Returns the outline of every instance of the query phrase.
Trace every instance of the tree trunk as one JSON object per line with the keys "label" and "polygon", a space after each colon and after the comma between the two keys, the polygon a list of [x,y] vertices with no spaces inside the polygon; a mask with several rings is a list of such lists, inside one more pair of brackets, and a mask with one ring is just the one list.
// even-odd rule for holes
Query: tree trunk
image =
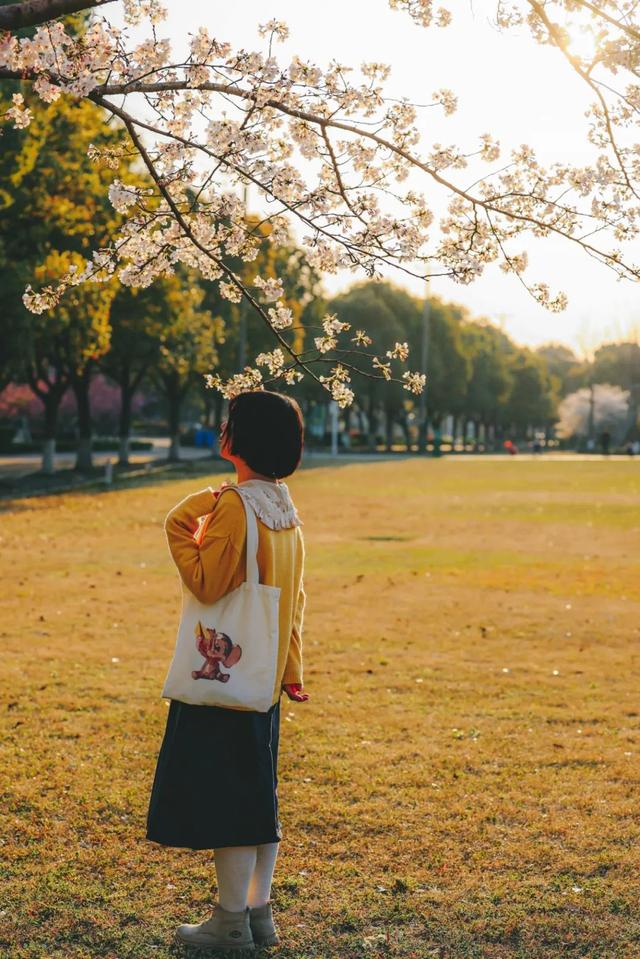
{"label": "tree trunk", "polygon": [[121,401],[119,419],[119,449],[118,464],[122,466],[129,466],[129,452],[131,425],[131,413],[133,396],[133,392],[130,386],[128,374],[125,382],[124,379],[120,385]]}
{"label": "tree trunk", "polygon": [[442,434],[443,418],[441,414],[436,414],[431,419],[433,430],[433,456],[438,457],[442,455],[441,449],[442,441]]}
{"label": "tree trunk", "polygon": [[629,443],[638,439],[638,419],[640,407],[640,384],[635,383],[631,385],[629,392],[628,425],[625,437],[625,442]]}
{"label": "tree trunk", "polygon": [[91,442],[92,444],[92,428],[89,393],[92,372],[90,363],[81,373],[75,373],[71,375],[72,386],[76,400],[78,421],[78,445],[75,470],[90,470],[93,465]]}
{"label": "tree trunk", "polygon": [[220,449],[219,433],[223,418],[223,412],[224,398],[220,392],[216,390],[213,399],[213,428],[215,433],[211,453],[214,458],[219,457]]}
{"label": "tree trunk", "polygon": [[[61,401],[68,387],[68,381],[64,378],[51,381],[45,376],[41,378],[36,370],[32,370],[28,376],[29,387],[42,403],[44,408],[44,436],[42,448],[41,469],[45,475],[52,475],[55,470],[55,458],[56,438],[58,414]],[[47,384],[47,389],[43,390],[39,384],[42,378]]]}
{"label": "tree trunk", "polygon": [[166,394],[168,409],[168,419],[170,442],[168,457],[169,462],[179,462],[181,458],[180,455],[180,417],[183,395],[176,375],[165,377]]}
{"label": "tree trunk", "polygon": [[[400,424],[404,434],[405,440],[406,451],[410,453],[412,444],[411,441],[411,436],[408,418],[407,414],[405,409],[400,420]],[[421,448],[418,448],[419,453]]]}
{"label": "tree trunk", "polygon": [[368,447],[370,452],[375,452],[377,447],[375,407],[375,399],[374,397],[370,392],[368,406]]}
{"label": "tree trunk", "polygon": [[391,452],[393,443],[393,435],[394,419],[393,412],[389,407],[385,407],[385,443],[387,452]]}

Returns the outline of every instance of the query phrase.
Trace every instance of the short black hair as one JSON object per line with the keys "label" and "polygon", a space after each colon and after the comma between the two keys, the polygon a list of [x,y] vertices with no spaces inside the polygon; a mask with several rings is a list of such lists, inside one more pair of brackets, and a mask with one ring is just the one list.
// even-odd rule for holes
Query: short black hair
{"label": "short black hair", "polygon": [[239,393],[229,401],[228,417],[224,431],[228,439],[229,451],[243,459],[253,471],[274,478],[281,478],[291,475],[300,464],[304,440],[304,426],[301,410],[296,400],[281,393],[265,390],[257,390]]}

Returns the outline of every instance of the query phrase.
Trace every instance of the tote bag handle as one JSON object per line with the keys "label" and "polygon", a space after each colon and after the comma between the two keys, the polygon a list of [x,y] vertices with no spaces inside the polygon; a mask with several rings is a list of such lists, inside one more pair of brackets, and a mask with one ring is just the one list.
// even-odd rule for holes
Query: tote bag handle
{"label": "tote bag handle", "polygon": [[228,490],[232,490],[237,493],[241,500],[244,508],[247,528],[246,543],[246,583],[259,584],[259,571],[257,559],[258,541],[258,530],[255,512],[237,487],[230,486],[223,489],[220,495]]}

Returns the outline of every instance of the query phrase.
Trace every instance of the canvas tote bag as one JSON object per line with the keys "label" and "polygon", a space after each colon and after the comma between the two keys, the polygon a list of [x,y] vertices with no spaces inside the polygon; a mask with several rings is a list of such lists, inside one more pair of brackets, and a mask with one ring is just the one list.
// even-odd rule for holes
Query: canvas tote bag
{"label": "canvas tote bag", "polygon": [[240,706],[254,711],[267,712],[272,704],[278,656],[280,588],[260,584],[257,559],[258,533],[256,517],[253,509],[237,487],[228,487],[241,497],[247,521],[246,557],[246,581],[211,605],[201,604],[182,582],[182,611],[174,653],[161,696],[191,704],[230,707]]}

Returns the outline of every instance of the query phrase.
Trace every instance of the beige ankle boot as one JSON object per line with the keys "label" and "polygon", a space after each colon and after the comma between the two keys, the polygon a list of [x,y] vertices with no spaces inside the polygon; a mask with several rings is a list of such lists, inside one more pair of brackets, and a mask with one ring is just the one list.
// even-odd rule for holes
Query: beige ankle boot
{"label": "beige ankle boot", "polygon": [[225,910],[216,902],[211,918],[198,924],[182,924],[176,931],[176,936],[179,941],[192,946],[206,947],[223,951],[251,951],[256,950],[250,924],[250,911],[247,906],[242,912],[233,912]]}
{"label": "beige ankle boot", "polygon": [[278,945],[280,940],[274,924],[272,912],[272,904],[270,900],[265,905],[255,908],[250,908],[250,924],[254,941],[256,945],[265,946]]}

